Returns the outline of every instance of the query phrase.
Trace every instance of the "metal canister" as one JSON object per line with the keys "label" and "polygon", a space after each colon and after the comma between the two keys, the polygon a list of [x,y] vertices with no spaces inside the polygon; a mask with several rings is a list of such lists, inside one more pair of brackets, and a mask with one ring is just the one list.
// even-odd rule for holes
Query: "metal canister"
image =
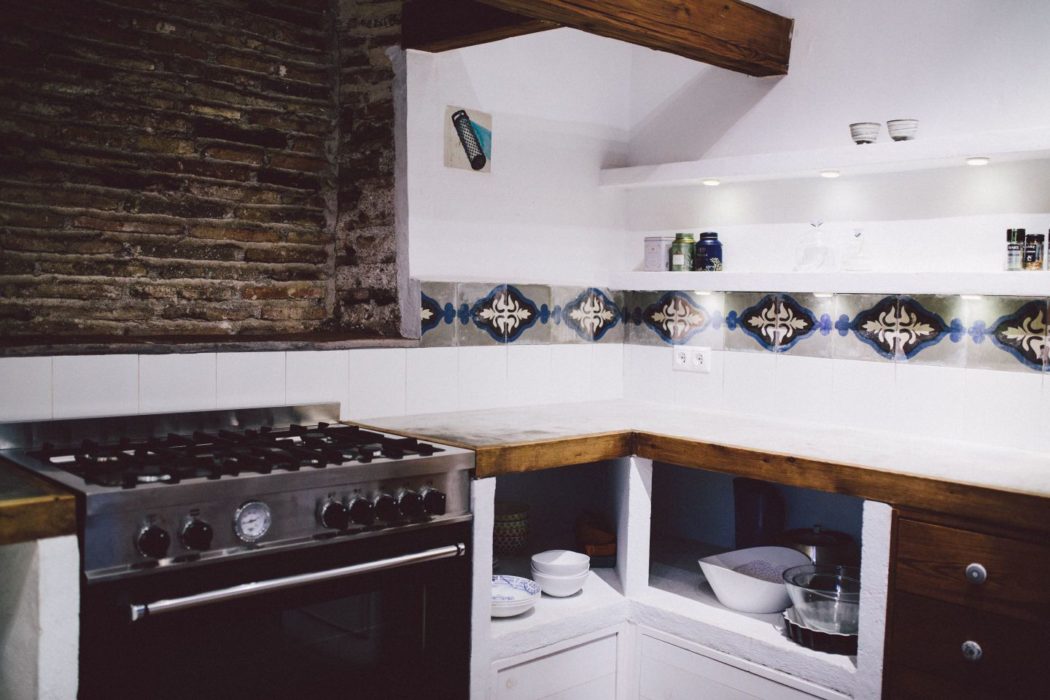
{"label": "metal canister", "polygon": [[691,233],[676,233],[675,238],[670,247],[669,268],[672,271],[692,271],[692,267],[695,247],[695,241]]}
{"label": "metal canister", "polygon": [[701,232],[700,239],[695,248],[694,270],[703,271],[723,271],[723,251],[716,232]]}
{"label": "metal canister", "polygon": [[652,236],[644,238],[644,258],[643,269],[646,271],[668,271],[670,263],[670,248],[675,238],[668,236]]}

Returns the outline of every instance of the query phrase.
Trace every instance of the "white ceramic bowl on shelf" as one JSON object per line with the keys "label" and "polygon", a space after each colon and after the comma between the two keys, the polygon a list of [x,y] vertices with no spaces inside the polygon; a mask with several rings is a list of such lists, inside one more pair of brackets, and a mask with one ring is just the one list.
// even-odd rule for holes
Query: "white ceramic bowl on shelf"
{"label": "white ceramic bowl on shelf", "polygon": [[589,570],[590,557],[583,553],[567,550],[550,550],[534,555],[531,560],[533,571],[554,576],[571,576],[578,575]]}
{"label": "white ceramic bowl on shelf", "polygon": [[540,587],[536,582],[523,577],[504,575],[493,575],[492,579],[491,598],[491,617],[509,617],[523,614],[532,608],[540,597]]}
{"label": "white ceramic bowl on shelf", "polygon": [[765,546],[737,550],[700,559],[698,564],[720,603],[734,610],[751,613],[780,613],[792,603],[782,579],[783,572],[790,568],[811,562],[807,556],[795,549],[786,547]]}
{"label": "white ceramic bowl on shelf", "polygon": [[555,597],[565,597],[573,595],[582,590],[589,574],[589,570],[574,575],[564,576],[545,574],[534,569],[531,574],[544,594]]}

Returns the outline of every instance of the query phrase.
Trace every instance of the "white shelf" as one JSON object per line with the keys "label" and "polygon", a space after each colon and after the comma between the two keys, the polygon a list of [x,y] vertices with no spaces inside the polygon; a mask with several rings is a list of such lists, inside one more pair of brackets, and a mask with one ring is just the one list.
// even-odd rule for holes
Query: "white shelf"
{"label": "white shelf", "polygon": [[731,610],[719,603],[697,567],[694,571],[654,562],[650,569],[649,590],[638,600],[633,612],[632,620],[703,645],[777,670],[781,670],[824,687],[849,693],[853,686],[857,667],[855,657],[822,653],[800,646],[786,637],[782,630],[783,621],[780,614],[763,615],[742,613]]}
{"label": "white shelf", "polygon": [[[559,598],[542,595],[532,610],[517,617],[491,619],[491,659],[512,657],[553,643],[612,626],[627,619],[630,605],[624,595],[615,569],[592,569],[581,592],[569,597]],[[506,572],[528,576],[527,571],[523,574],[516,570]]]}
{"label": "white shelf", "polygon": [[840,272],[818,273],[768,272],[633,272],[615,273],[612,278],[612,288],[624,290],[661,290],[791,292],[897,294],[961,294],[1015,296],[1050,296],[1050,272]]}
{"label": "white shelf", "polygon": [[599,184],[611,188],[637,188],[699,185],[706,178],[717,178],[723,183],[764,181],[818,177],[821,170],[838,169],[843,176],[964,166],[967,156],[986,156],[997,162],[1045,158],[1050,157],[1050,128],[991,132],[936,139],[923,139],[920,124],[920,136],[914,141],[892,142],[883,129],[880,135],[881,142],[863,145],[850,144],[838,148],[735,156],[641,166],[602,169]]}

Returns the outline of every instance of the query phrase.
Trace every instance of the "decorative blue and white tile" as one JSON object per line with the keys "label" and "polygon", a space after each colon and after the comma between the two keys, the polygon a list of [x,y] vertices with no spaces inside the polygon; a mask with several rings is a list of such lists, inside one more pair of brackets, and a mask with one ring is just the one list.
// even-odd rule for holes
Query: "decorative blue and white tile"
{"label": "decorative blue and white tile", "polygon": [[457,305],[456,310],[457,344],[461,346],[488,345],[504,343],[504,333],[491,323],[483,323],[479,325],[475,323],[475,312],[484,300],[490,300],[506,289],[506,285],[491,283],[458,283],[457,288]]}
{"label": "decorative blue and white tile", "polygon": [[926,364],[953,367],[962,367],[966,364],[967,336],[966,305],[958,295],[944,296],[927,295],[909,296],[898,296],[896,350],[895,361],[916,364]]}
{"label": "decorative blue and white tile", "polygon": [[784,329],[780,336],[776,352],[799,356],[827,358],[831,356],[832,341],[835,334],[834,323],[835,317],[835,299],[833,294],[795,293],[780,295],[779,315]]}
{"label": "decorative blue and white tile", "polygon": [[574,287],[553,287],[551,291],[551,329],[553,342],[562,343],[597,342],[624,342],[623,305],[623,293],[615,293],[607,289]]}
{"label": "decorative blue and white tile", "polygon": [[520,286],[505,284],[491,286],[485,291],[486,285],[465,285],[460,285],[460,311],[465,312],[467,323],[463,323],[462,312],[459,317],[462,325],[457,334],[461,345],[522,342],[527,343],[546,343],[550,341],[549,324],[549,309],[550,287],[536,285]]}
{"label": "decorative blue and white tile", "polygon": [[623,291],[622,322],[624,329],[624,343],[638,345],[663,345],[662,341],[642,321],[643,311],[649,304],[654,302],[661,293],[637,291]]}
{"label": "decorative blue and white tile", "polygon": [[457,320],[457,291],[455,283],[437,282],[421,282],[421,331],[420,346],[426,347],[456,346],[456,334],[459,324]]}
{"label": "decorative blue and white tile", "polygon": [[640,310],[641,322],[660,343],[674,345],[705,345],[720,336],[721,316],[712,311],[704,301],[708,299],[715,300],[714,294],[708,297],[689,292],[678,291],[656,292],[650,297],[643,296],[640,300],[644,305],[637,306],[635,310]]}
{"label": "decorative blue and white tile", "polygon": [[896,354],[897,312],[897,297],[865,294],[838,294],[835,298],[835,316],[833,320],[832,347],[832,358],[840,359],[876,360],[880,358],[892,361]]}
{"label": "decorative blue and white tile", "polygon": [[725,293],[724,309],[725,313],[725,336],[724,347],[729,350],[746,351],[775,351],[776,339],[771,328],[765,325],[766,321],[776,315],[777,295],[772,293],[750,292]]}
{"label": "decorative blue and white tile", "polygon": [[1050,339],[1048,335],[1048,301],[1040,298],[1002,297],[980,297],[967,300],[968,337],[969,338],[966,367],[1015,371],[1046,371],[1050,366]]}

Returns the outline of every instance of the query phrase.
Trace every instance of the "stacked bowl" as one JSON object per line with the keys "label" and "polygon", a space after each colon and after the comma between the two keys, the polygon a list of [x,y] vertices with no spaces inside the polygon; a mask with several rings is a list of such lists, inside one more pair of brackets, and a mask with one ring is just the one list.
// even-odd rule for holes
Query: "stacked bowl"
{"label": "stacked bowl", "polygon": [[566,597],[581,591],[589,573],[590,557],[585,554],[568,550],[549,550],[532,556],[532,577],[539,586],[543,593],[555,597]]}

